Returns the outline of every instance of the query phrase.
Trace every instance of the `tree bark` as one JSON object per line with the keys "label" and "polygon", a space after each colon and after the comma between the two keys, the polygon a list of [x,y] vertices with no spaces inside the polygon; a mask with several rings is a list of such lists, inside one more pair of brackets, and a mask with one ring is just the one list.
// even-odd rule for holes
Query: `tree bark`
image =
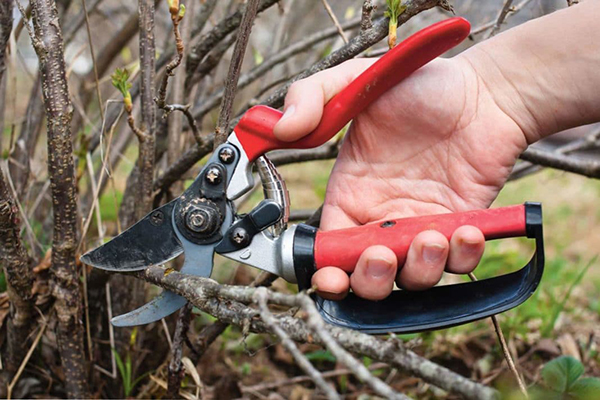
{"label": "tree bark", "polygon": [[28,340],[32,327],[31,321],[33,314],[33,296],[32,292],[33,276],[29,263],[29,257],[21,241],[18,209],[5,179],[3,171],[0,169],[0,257],[4,269],[10,303],[10,316],[8,320],[6,369],[11,377],[16,372],[28,349]]}
{"label": "tree bark", "polygon": [[48,152],[48,167],[51,184],[54,223],[51,266],[52,278],[52,293],[55,299],[55,308],[58,319],[57,330],[58,347],[65,376],[65,387],[70,398],[89,398],[84,347],[84,328],[82,322],[82,302],[79,283],[79,276],[75,262],[77,242],[77,209],[72,140],[70,126],[73,112],[66,75],[62,34],[58,19],[56,3],[52,0],[31,0],[33,23],[35,31],[32,42],[39,59],[39,67],[42,79],[42,89],[47,120]]}
{"label": "tree bark", "polygon": [[139,17],[139,40],[141,79],[140,101],[141,105],[141,130],[144,134],[140,137],[138,163],[139,173],[137,181],[138,191],[138,199],[135,210],[136,220],[141,218],[152,209],[152,198],[155,146],[155,123],[156,107],[154,99],[155,55],[154,22],[155,7],[152,0],[140,0],[138,9]]}
{"label": "tree bark", "polygon": [[13,11],[13,4],[12,0],[3,0],[0,4],[0,80],[1,82],[5,71],[5,60],[6,50],[8,43],[11,31],[12,31],[13,19],[12,15]]}

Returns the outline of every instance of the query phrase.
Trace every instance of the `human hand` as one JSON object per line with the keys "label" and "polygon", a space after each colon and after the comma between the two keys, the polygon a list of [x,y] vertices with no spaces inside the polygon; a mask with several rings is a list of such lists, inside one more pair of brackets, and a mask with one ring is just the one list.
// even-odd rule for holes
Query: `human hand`
{"label": "human hand", "polygon": [[[466,57],[458,56],[450,60],[439,59],[425,66],[385,94],[354,119],[343,144],[329,181],[321,221],[321,228],[325,230],[339,229],[388,219],[463,211],[488,207],[504,184],[518,156],[528,144],[518,124],[499,107],[480,76]],[[411,290],[423,290],[438,283],[444,270],[455,273],[468,273],[476,267],[484,250],[484,236],[478,228],[464,225],[456,230],[450,241],[437,231],[425,231],[415,237],[403,266],[399,266],[395,255],[388,247],[372,246],[364,251],[350,277],[343,271],[333,266],[320,269],[312,278],[321,296],[331,299],[342,299],[351,287],[358,296],[373,300],[383,299],[392,292],[394,279],[400,287]],[[358,58],[293,84],[286,98],[283,117],[273,130],[278,139],[292,141],[309,133],[318,125],[325,104],[376,60]]]}

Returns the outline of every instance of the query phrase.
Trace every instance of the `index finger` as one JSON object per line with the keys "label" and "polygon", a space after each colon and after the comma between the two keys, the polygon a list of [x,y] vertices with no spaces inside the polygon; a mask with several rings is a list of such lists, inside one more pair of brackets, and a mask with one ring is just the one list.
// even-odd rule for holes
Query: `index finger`
{"label": "index finger", "polygon": [[295,141],[310,133],[319,125],[323,112],[323,108],[327,102],[359,76],[365,70],[378,60],[363,58],[346,61],[341,65],[319,72],[312,76],[293,83],[289,89],[285,99],[284,114],[275,126],[273,132],[277,139],[285,141]]}

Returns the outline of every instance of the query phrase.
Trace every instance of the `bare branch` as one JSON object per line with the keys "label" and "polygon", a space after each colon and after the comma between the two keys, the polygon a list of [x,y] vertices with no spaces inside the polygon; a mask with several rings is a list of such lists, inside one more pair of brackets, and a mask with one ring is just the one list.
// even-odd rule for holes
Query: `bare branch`
{"label": "bare branch", "polygon": [[[497,20],[495,20],[483,24],[470,30],[472,31],[470,33],[471,40],[473,35],[479,34],[486,31],[491,28],[496,26]],[[523,9],[526,5],[533,0],[522,0],[521,2],[514,6],[510,10],[510,14],[511,16],[516,14]],[[505,17],[505,20],[508,16],[508,13]]]}
{"label": "bare branch", "polygon": [[267,304],[268,292],[266,288],[260,288],[255,291],[254,297],[260,308],[260,313],[265,323],[280,339],[282,344],[295,360],[298,366],[308,374],[316,385],[324,392],[329,399],[339,399],[341,398],[337,392],[326,382],[321,374],[300,351],[296,345],[279,325],[277,320],[270,311]]}
{"label": "bare branch", "polygon": [[248,0],[241,22],[227,77],[225,81],[224,94],[221,104],[215,135],[214,148],[225,142],[228,134],[229,123],[231,118],[232,109],[242,65],[252,26],[258,10],[260,0]]}
{"label": "bare branch", "polygon": [[155,12],[153,0],[140,0],[138,4],[139,24],[139,36],[141,83],[140,97],[141,107],[141,129],[144,133],[143,137],[138,136],[139,140],[139,148],[138,163],[139,173],[137,181],[138,187],[138,201],[136,202],[135,213],[137,219],[141,219],[152,208],[153,178],[154,171],[155,143],[155,114],[154,91],[155,62],[154,16]]}
{"label": "bare branch", "polygon": [[77,244],[77,213],[76,192],[72,142],[70,126],[73,112],[66,76],[62,34],[58,19],[58,12],[54,0],[31,0],[33,23],[35,31],[31,39],[39,60],[47,123],[48,149],[48,167],[52,190],[52,198],[54,220],[52,252],[53,292],[58,320],[57,336],[62,363],[65,375],[65,384],[69,397],[80,398],[89,397],[83,340],[84,333],[83,329],[79,277],[75,263],[75,252]]}
{"label": "bare branch", "polygon": [[29,336],[32,329],[33,308],[34,304],[32,290],[34,278],[29,265],[29,257],[20,239],[19,213],[12,195],[10,187],[6,183],[4,173],[0,168],[0,257],[3,266],[7,284],[7,290],[11,306],[7,329],[7,346],[8,356],[6,360],[6,368],[10,374],[14,374],[26,354]]}
{"label": "bare branch", "polygon": [[596,160],[585,160],[581,158],[573,156],[569,156],[552,152],[542,150],[531,147],[520,155],[521,159],[532,163],[544,166],[578,174],[588,177],[597,179],[600,178],[600,161]]}
{"label": "bare branch", "polygon": [[324,345],[336,358],[340,362],[350,369],[356,377],[366,383],[379,395],[385,398],[391,399],[404,400],[410,399],[409,397],[399,394],[382,381],[370,373],[367,368],[342,347],[334,338],[328,330],[323,320],[319,314],[314,303],[310,297],[303,293],[297,295],[297,303],[308,315],[307,320],[307,324],[312,330],[321,340]]}
{"label": "bare branch", "polygon": [[[252,303],[256,287],[220,285],[211,279],[189,276],[176,272],[165,274],[165,269],[158,267],[150,267],[135,275],[141,278],[185,297],[198,308],[218,318],[221,322],[241,326],[248,325],[252,332],[269,332],[270,330],[259,317],[258,311],[243,305]],[[375,360],[385,362],[423,379],[428,382],[447,391],[456,393],[468,399],[493,399],[497,396],[494,390],[469,380],[408,350],[398,341],[386,341],[355,331],[328,325],[324,327],[331,335],[346,351],[367,356]],[[302,320],[286,315],[278,316],[279,323],[292,340],[299,342],[313,342],[319,344],[325,344]],[[273,292],[269,292],[269,300],[274,304],[291,307],[297,306],[298,300],[296,296]]]}
{"label": "bare branch", "polygon": [[[490,319],[492,323],[500,345],[505,359],[510,370],[517,382],[520,390],[527,400],[529,396],[526,387],[521,376],[518,371],[511,354],[503,332],[496,315],[492,315]],[[472,272],[468,274],[469,278],[473,281],[477,281],[476,275]]]}
{"label": "bare branch", "polygon": [[511,7],[513,0],[505,0],[503,6],[499,12],[495,22],[492,28],[485,37],[488,39],[497,33],[500,29],[502,24],[506,18],[508,14],[512,11]]}
{"label": "bare branch", "polygon": [[173,337],[172,353],[172,357],[168,367],[168,381],[167,398],[176,398],[178,393],[181,388],[181,382],[185,373],[182,362],[183,347],[187,334],[192,316],[192,305],[188,302],[180,311]]}
{"label": "bare branch", "polygon": [[[244,6],[242,8],[229,15],[222,20],[213,28],[208,32],[200,37],[197,44],[192,50],[188,58],[186,66],[187,75],[186,84],[187,88],[189,83],[198,66],[209,52],[218,43],[239,27],[241,23],[244,10]],[[278,2],[280,0],[262,0],[257,11],[261,12]],[[194,37],[197,32],[193,32]]]}
{"label": "bare branch", "polygon": [[366,31],[372,28],[372,14],[375,7],[372,0],[364,0],[362,8],[361,20],[360,29],[362,31]]}
{"label": "bare branch", "polygon": [[[2,82],[5,70],[5,59],[6,51],[12,29],[13,21],[13,4],[12,0],[0,2],[0,82]],[[3,129],[3,126],[0,126],[0,129]],[[5,106],[1,105],[3,107]]]}
{"label": "bare branch", "polygon": [[330,6],[327,0],[322,0],[322,2],[329,16],[345,44],[348,44],[348,39],[338,20]]}

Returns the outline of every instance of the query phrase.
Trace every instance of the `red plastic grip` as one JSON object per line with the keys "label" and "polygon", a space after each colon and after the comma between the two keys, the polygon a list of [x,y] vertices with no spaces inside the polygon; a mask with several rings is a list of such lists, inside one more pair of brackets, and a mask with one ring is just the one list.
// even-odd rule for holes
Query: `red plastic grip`
{"label": "red plastic grip", "polygon": [[314,249],[315,265],[317,269],[328,266],[334,266],[342,269],[347,272],[353,271],[360,256],[364,250],[373,245],[382,245],[394,250],[400,266],[404,263],[408,249],[414,238],[418,233],[428,230],[435,230],[446,236],[449,240],[456,229],[461,226],[466,225],[474,226],[480,229],[487,240],[512,237],[526,236],[526,216],[524,204],[500,208],[400,219],[368,224],[363,226],[331,231],[319,231],[316,236]]}
{"label": "red plastic grip", "polygon": [[467,37],[470,31],[470,25],[468,21],[458,16],[432,25],[414,34],[388,52],[326,104],[321,121],[313,132],[299,140],[291,142],[279,141],[273,134],[273,128],[282,116],[280,111],[264,106],[256,106],[247,111],[234,130],[250,161],[254,160],[266,152],[276,149],[297,149],[312,148],[322,145],[343,128],[348,122],[389,89],[393,87],[416,70],[455,46]]}

